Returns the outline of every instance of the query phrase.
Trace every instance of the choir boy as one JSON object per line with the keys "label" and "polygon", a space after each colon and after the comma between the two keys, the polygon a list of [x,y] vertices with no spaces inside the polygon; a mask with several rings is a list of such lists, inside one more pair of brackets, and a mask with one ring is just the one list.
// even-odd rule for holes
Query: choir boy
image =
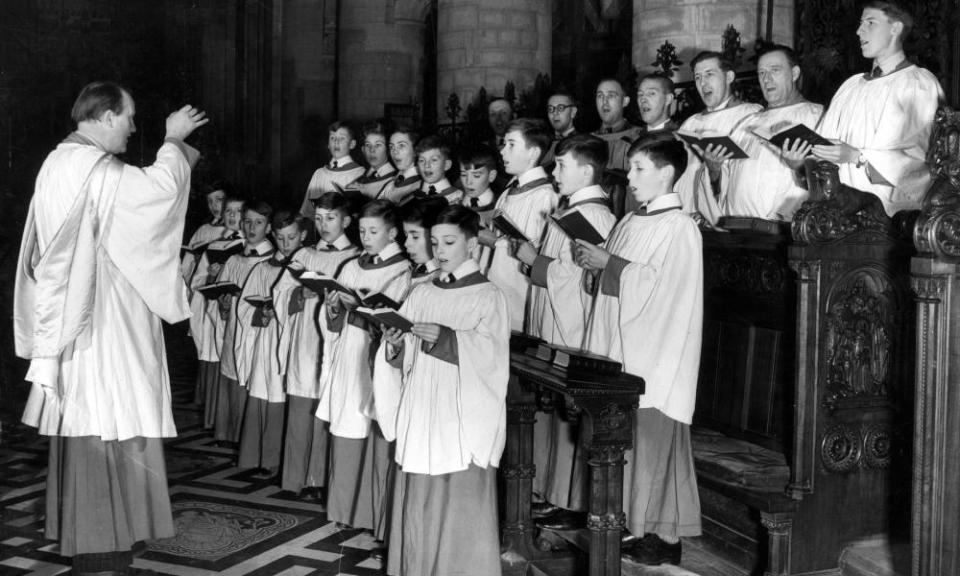
{"label": "choir boy", "polygon": [[[552,184],[545,171],[540,165],[543,155],[550,145],[550,135],[544,121],[522,118],[511,122],[507,131],[501,154],[506,172],[514,177],[505,191],[498,199],[496,208],[507,216],[534,245],[538,247],[549,215],[557,207],[557,197]],[[478,239],[491,253],[488,276],[506,295],[510,310],[510,323],[512,330],[522,331],[524,323],[524,314],[530,282],[524,271],[524,265],[514,257],[510,240],[505,237],[499,237],[489,230],[482,230]]]}
{"label": "choir boy", "polygon": [[380,197],[398,204],[403,202],[420,188],[422,180],[420,176],[417,164],[417,157],[415,147],[419,137],[419,133],[410,127],[399,127],[390,136],[389,147],[390,157],[397,170],[397,175],[384,191]]}
{"label": "choir boy", "polygon": [[257,468],[273,475],[279,470],[284,425],[285,389],[278,358],[279,323],[274,309],[273,290],[302,247],[307,231],[299,214],[283,211],[273,215],[271,224],[272,234],[278,250],[273,257],[256,264],[251,270],[236,303],[237,325],[234,343],[237,379],[240,386],[249,390],[241,431],[238,464],[239,468]]}
{"label": "choir boy", "polygon": [[[193,293],[190,303],[191,309],[190,332],[197,349],[199,363],[198,370],[198,387],[203,394],[204,412],[204,428],[215,429],[217,400],[220,384],[220,353],[223,343],[223,331],[219,328],[219,317],[216,300],[209,300],[196,291],[200,286],[215,282],[223,265],[211,265],[206,251],[203,252],[188,285]],[[224,238],[210,243],[208,249],[223,249],[242,237],[241,225],[244,200],[237,196],[229,195],[224,198],[222,207],[223,223],[225,229]],[[227,438],[218,438],[217,441],[223,441]]]}
{"label": "choir boy", "polygon": [[430,231],[438,215],[448,204],[441,198],[434,197],[414,200],[404,205],[401,209],[401,219],[405,239],[404,246],[409,258],[415,266],[411,281],[411,288],[419,283],[430,282],[437,276],[439,267],[433,254],[430,238]]}
{"label": "choir boy", "polygon": [[274,307],[280,331],[278,349],[280,372],[284,374],[287,397],[287,416],[283,447],[281,489],[300,494],[303,499],[315,500],[320,497],[320,488],[325,486],[328,450],[328,433],[325,423],[315,417],[319,401],[319,373],[322,345],[317,319],[320,303],[319,295],[302,286],[294,277],[292,269],[309,270],[334,278],[345,261],[356,256],[358,251],[345,232],[351,222],[348,200],[341,194],[329,192],[316,199],[316,215],[314,224],[320,240],[315,248],[304,247],[294,254],[291,264],[273,290]]}
{"label": "choir boy", "polygon": [[417,166],[422,180],[419,191],[415,195],[421,198],[433,196],[441,196],[451,204],[460,202],[463,196],[463,192],[449,183],[446,174],[452,166],[451,153],[450,147],[439,136],[426,136],[416,144]]}
{"label": "choir boy", "polygon": [[308,219],[313,218],[314,208],[311,201],[326,192],[335,191],[341,191],[365,173],[363,167],[356,163],[351,156],[351,152],[356,146],[356,140],[353,128],[348,123],[337,121],[329,126],[328,149],[331,156],[330,162],[315,171],[308,186],[301,208],[301,214]]}
{"label": "choir boy", "polygon": [[399,312],[415,324],[407,335],[389,328],[375,361],[377,417],[389,439],[396,439],[395,460],[400,469],[393,498],[387,573],[393,575],[457,574],[467,576],[493,576],[501,574],[497,511],[496,470],[504,448],[506,426],[505,401],[509,369],[509,323],[507,302],[502,292],[482,275],[470,255],[476,248],[480,217],[468,209],[457,204],[444,210],[431,230],[433,250],[441,268],[441,277],[415,287]]}
{"label": "choir boy", "polygon": [[[237,295],[224,294],[217,300],[218,321],[215,327],[224,334],[220,354],[220,370],[214,428],[216,441],[239,442],[247,394],[247,390],[238,383],[234,343],[237,323],[236,307]],[[273,213],[272,208],[262,200],[244,204],[243,215],[244,247],[242,253],[231,256],[226,262],[217,276],[218,281],[231,282],[242,288],[254,265],[273,256],[274,248],[267,236],[271,230],[270,223]]]}
{"label": "choir boy", "polygon": [[[208,186],[204,194],[210,216],[210,220],[202,224],[191,236],[186,246],[192,250],[221,238],[228,232],[223,223],[223,202],[226,194],[221,186]],[[181,275],[188,286],[200,260],[194,252],[186,251],[181,260]]]}
{"label": "choir boy", "polygon": [[397,175],[397,169],[389,162],[387,141],[388,133],[383,123],[376,121],[363,125],[363,140],[362,151],[368,165],[365,173],[356,180],[353,184],[365,197],[373,199],[380,198],[387,188]]}
{"label": "choir boy", "polygon": [[489,228],[497,198],[491,186],[497,177],[497,162],[495,152],[486,145],[480,145],[476,147],[464,149],[459,155],[460,171],[460,180],[464,190],[464,197],[461,201],[462,205],[469,207],[480,215],[481,223],[484,228]]}
{"label": "choir boy", "polygon": [[634,448],[626,454],[624,477],[625,512],[630,536],[625,540],[624,555],[643,564],[680,563],[680,537],[701,534],[700,508],[690,440],[690,425],[694,409],[702,332],[703,302],[703,270],[701,234],[694,220],[682,211],[680,196],[673,191],[677,178],[686,169],[687,155],[683,145],[670,135],[652,135],[638,140],[628,151],[630,190],[642,208],[623,217],[614,229],[603,248],[578,241],[577,262],[587,270],[600,271],[599,288],[585,340],[585,349],[623,363],[625,372],[643,377],[646,384],[635,419]]}
{"label": "choir boy", "polygon": [[[368,416],[372,402],[371,333],[365,321],[353,311],[360,304],[355,296],[327,290],[321,312],[321,328],[324,339],[323,360],[320,379],[320,400],[316,416],[330,424],[330,457],[327,500],[328,519],[353,527],[372,529],[379,539],[385,532],[386,491],[389,468],[388,445],[378,427],[373,427]],[[399,229],[396,209],[390,201],[376,200],[367,204],[360,213],[359,226],[363,252],[360,257],[345,264],[337,278],[340,283],[360,294],[381,293],[395,301],[401,301],[410,288],[411,267],[396,239]]]}
{"label": "choir boy", "polygon": [[[593,300],[592,285],[574,259],[574,242],[556,223],[550,220],[538,252],[529,241],[519,245],[515,256],[530,268],[531,285],[525,332],[553,344],[575,348],[581,347]],[[548,502],[563,510],[554,510],[552,506],[538,503],[537,512],[552,514],[538,522],[543,526],[556,529],[573,528],[579,519],[565,510],[585,511],[587,504],[584,491],[586,487],[585,467],[577,448],[575,427],[558,414],[537,414],[535,430],[535,445],[545,447],[537,451],[537,476],[534,489]],[[615,223],[615,218],[609,207],[609,200],[599,184],[607,160],[608,144],[594,135],[576,134],[561,141],[557,147],[554,175],[559,189],[561,208],[554,214],[557,218],[579,213],[603,236],[607,236]]]}

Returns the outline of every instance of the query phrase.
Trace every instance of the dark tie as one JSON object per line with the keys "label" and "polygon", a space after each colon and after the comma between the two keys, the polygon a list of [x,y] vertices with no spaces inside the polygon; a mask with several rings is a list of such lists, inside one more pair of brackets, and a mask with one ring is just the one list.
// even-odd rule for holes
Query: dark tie
{"label": "dark tie", "polygon": [[479,207],[479,199],[477,198],[470,198],[470,207],[475,208]]}
{"label": "dark tie", "polygon": [[456,278],[453,273],[450,273],[445,277],[444,282],[449,284],[455,282]]}
{"label": "dark tie", "polygon": [[646,205],[644,205],[635,210],[635,214],[640,215],[646,215],[648,210]]}
{"label": "dark tie", "polygon": [[382,261],[382,257],[381,259],[378,255],[374,255],[372,258],[372,263],[375,265],[377,265],[381,263]]}
{"label": "dark tie", "polygon": [[883,73],[882,69],[879,66],[875,66],[872,70],[871,74],[871,78],[878,78],[882,77]]}
{"label": "dark tie", "polygon": [[517,189],[518,185],[518,180],[514,179],[509,182],[505,191],[507,195],[515,193]]}
{"label": "dark tie", "polygon": [[558,203],[558,210],[566,210],[569,206],[570,200],[569,196],[560,196]]}
{"label": "dark tie", "polygon": [[330,164],[330,169],[337,169],[338,165],[336,160],[332,160]]}
{"label": "dark tie", "polygon": [[431,185],[428,190],[428,195],[433,196],[437,194],[437,191],[435,186]]}
{"label": "dark tie", "polygon": [[400,186],[403,182],[404,180],[404,176],[402,175],[398,175],[394,181],[394,185],[396,186]]}
{"label": "dark tie", "polygon": [[427,270],[427,269],[425,264],[421,264],[417,266],[415,270],[415,274],[420,275],[426,274]]}
{"label": "dark tie", "polygon": [[337,249],[331,244],[327,243],[323,248],[324,251],[333,251]]}

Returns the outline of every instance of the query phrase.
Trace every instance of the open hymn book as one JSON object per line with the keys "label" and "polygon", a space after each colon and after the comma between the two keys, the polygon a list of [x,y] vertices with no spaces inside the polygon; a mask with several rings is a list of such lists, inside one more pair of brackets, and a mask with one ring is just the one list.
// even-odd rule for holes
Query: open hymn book
{"label": "open hymn book", "polygon": [[382,324],[388,327],[395,328],[405,333],[410,331],[413,326],[412,322],[391,308],[378,308],[360,307],[352,311],[369,322],[378,326]]}
{"label": "open hymn book", "polygon": [[323,294],[325,290],[334,291],[349,295],[357,299],[362,306],[373,308],[383,307],[393,309],[399,309],[400,303],[379,292],[365,294],[363,290],[355,290],[344,285],[335,279],[318,272],[307,271],[297,275],[297,280],[305,287],[319,294]]}

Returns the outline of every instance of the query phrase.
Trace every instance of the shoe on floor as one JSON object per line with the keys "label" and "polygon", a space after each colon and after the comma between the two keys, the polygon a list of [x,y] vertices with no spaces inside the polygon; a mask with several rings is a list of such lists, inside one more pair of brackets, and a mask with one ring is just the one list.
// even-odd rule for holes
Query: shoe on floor
{"label": "shoe on floor", "polygon": [[669,544],[654,534],[647,534],[629,546],[622,549],[621,555],[634,563],[648,565],[659,565],[665,563],[679,565],[681,560],[682,546],[680,542]]}
{"label": "shoe on floor", "polygon": [[578,530],[586,527],[586,513],[558,508],[555,512],[546,516],[535,518],[534,523],[541,528],[553,530]]}
{"label": "shoe on floor", "polygon": [[562,509],[546,501],[533,503],[531,506],[531,513],[534,518],[543,517],[554,513]]}

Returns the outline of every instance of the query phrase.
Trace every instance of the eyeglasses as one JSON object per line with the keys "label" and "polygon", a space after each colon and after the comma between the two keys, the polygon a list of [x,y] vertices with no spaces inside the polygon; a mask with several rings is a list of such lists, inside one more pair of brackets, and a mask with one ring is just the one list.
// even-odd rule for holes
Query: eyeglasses
{"label": "eyeglasses", "polygon": [[576,107],[572,104],[560,104],[555,106],[551,105],[547,105],[547,110],[548,114],[558,113],[562,113],[569,108]]}

